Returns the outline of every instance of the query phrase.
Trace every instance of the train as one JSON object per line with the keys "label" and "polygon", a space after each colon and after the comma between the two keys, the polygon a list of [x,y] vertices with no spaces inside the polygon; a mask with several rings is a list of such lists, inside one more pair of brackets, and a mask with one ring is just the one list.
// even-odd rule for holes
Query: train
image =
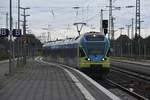
{"label": "train", "polygon": [[103,34],[99,32],[87,32],[75,38],[69,38],[62,40],[51,41],[43,45],[43,52],[44,58],[45,60],[60,63],[65,64],[80,70],[86,72],[100,76],[106,75],[109,73],[110,67],[109,56],[110,46],[109,39]]}

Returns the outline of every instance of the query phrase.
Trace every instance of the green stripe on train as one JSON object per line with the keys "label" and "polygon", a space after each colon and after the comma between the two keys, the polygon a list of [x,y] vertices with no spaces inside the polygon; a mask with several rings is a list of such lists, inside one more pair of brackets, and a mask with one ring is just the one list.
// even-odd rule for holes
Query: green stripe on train
{"label": "green stripe on train", "polygon": [[102,65],[102,68],[110,68],[109,58],[107,56],[107,60],[101,61],[88,61],[84,59],[87,57],[82,57],[81,59],[80,57],[79,64],[80,62],[80,67],[83,68],[89,68],[91,64],[92,65],[99,65],[97,64]]}

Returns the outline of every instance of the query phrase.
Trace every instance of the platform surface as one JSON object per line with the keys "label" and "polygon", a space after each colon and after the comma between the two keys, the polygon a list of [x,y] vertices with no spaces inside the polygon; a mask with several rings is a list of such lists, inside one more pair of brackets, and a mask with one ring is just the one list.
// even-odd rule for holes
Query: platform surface
{"label": "platform surface", "polygon": [[[0,89],[0,100],[86,100],[85,96],[83,94],[76,84],[72,79],[65,71],[60,68],[53,66],[55,65],[50,65],[40,62],[34,61],[30,61],[29,63],[23,71],[22,70],[18,71],[18,74],[9,79],[9,81],[4,85],[2,89]],[[97,89],[93,86],[90,85],[92,84],[82,77],[80,79],[79,75],[76,74],[75,76],[79,76],[77,78],[81,81],[83,81],[80,83],[84,83],[85,87],[91,94],[94,98],[96,100],[109,100],[113,99],[109,97],[105,94]],[[73,72],[74,74],[76,73],[74,72]]]}

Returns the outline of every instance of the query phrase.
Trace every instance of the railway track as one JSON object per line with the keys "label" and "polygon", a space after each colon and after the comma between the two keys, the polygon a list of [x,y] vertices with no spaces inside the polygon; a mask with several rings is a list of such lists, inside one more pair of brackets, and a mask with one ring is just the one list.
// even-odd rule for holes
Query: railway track
{"label": "railway track", "polygon": [[119,68],[117,68],[114,66],[113,65],[111,71],[106,80],[106,81],[111,83],[120,88],[121,89],[122,89],[131,95],[135,97],[139,100],[149,100],[150,98],[150,77],[137,73],[127,70]]}
{"label": "railway track", "polygon": [[113,66],[111,70],[113,71],[117,71],[122,73],[127,74],[131,76],[136,78],[141,79],[144,81],[150,81],[150,76],[141,74],[141,73],[136,72],[129,70],[124,69]]}
{"label": "railway track", "polygon": [[112,81],[113,80],[106,79],[106,81],[114,85],[118,88],[122,90],[123,91],[124,91],[131,96],[132,96],[138,100],[148,100],[150,99],[143,97],[145,96],[142,96],[132,91],[132,88],[131,90],[122,86],[121,85],[117,83]]}
{"label": "railway track", "polygon": [[[100,84],[104,86],[104,87],[113,92],[117,95],[118,96],[122,94],[115,93],[116,92],[112,91],[113,90],[117,89],[118,92],[120,90],[128,94],[125,98],[121,96],[120,97],[121,99],[126,100],[150,100],[150,77],[146,75],[144,75],[140,73],[135,72],[131,70],[123,69],[123,68],[121,69],[120,67],[112,66],[112,70],[111,68],[110,72],[106,78],[102,79],[95,77],[91,77]],[[133,97],[130,97],[131,96]]]}
{"label": "railway track", "polygon": [[147,98],[142,95],[135,92],[134,92],[132,88],[128,88],[122,85],[117,82],[112,80],[109,78],[100,79],[98,78],[93,78],[92,76],[93,79],[106,88],[113,93],[119,97],[123,100],[149,100],[149,98]]}
{"label": "railway track", "polygon": [[123,100],[149,100],[149,98],[147,98],[142,95],[135,92],[134,92],[132,88],[127,88],[129,87],[123,86],[123,85],[118,83],[118,82],[115,81],[110,79],[109,76],[105,78],[102,78],[92,77],[93,79],[106,88],[113,93],[119,97]]}
{"label": "railway track", "polygon": [[113,61],[112,59],[111,64],[112,68],[116,70],[118,69],[119,70],[124,70],[121,72],[125,71],[124,72],[126,71],[127,74],[127,71],[129,75],[131,73],[133,76],[133,72],[136,77],[144,78],[144,80],[147,80],[147,78],[149,82],[150,80],[150,72],[149,74],[150,70],[150,66],[145,66],[145,64],[142,65],[142,64],[127,62],[117,61]]}

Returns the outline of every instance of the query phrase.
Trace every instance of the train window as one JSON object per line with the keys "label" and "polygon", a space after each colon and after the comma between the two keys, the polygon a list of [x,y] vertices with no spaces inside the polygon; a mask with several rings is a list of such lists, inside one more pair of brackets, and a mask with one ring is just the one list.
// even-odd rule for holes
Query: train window
{"label": "train window", "polygon": [[79,51],[80,57],[85,57],[85,54],[82,48],[80,48],[80,53]]}
{"label": "train window", "polygon": [[88,35],[85,37],[87,41],[104,41],[104,36],[102,35]]}

